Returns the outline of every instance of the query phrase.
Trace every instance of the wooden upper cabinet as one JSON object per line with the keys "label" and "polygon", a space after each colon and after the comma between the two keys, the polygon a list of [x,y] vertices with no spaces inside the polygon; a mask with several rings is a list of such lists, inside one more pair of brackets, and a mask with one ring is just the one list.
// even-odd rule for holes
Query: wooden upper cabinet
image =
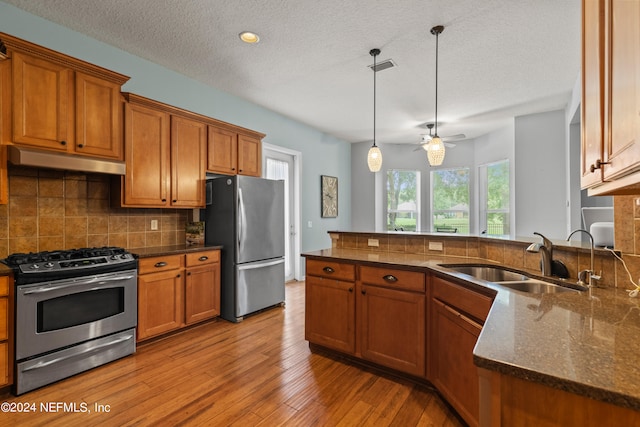
{"label": "wooden upper cabinet", "polygon": [[178,207],[199,207],[204,206],[204,190],[206,173],[205,166],[205,161],[207,142],[207,125],[201,122],[177,116],[171,116],[171,189],[172,205]]}
{"label": "wooden upper cabinet", "polygon": [[622,194],[640,194],[640,2],[620,0],[583,0],[583,75],[582,136],[582,186],[589,189],[589,195]]}
{"label": "wooden upper cabinet", "polygon": [[169,206],[170,154],[170,118],[169,114],[149,107],[132,103],[125,103],[125,150],[126,174],[122,179],[123,186],[121,203],[123,206],[138,207],[154,206],[156,207]]}
{"label": "wooden upper cabinet", "polygon": [[121,101],[120,96],[120,85],[82,73],[76,73],[76,139],[75,150],[79,154],[122,159],[123,153]]}
{"label": "wooden upper cabinet", "polygon": [[238,134],[238,173],[244,175],[257,176],[258,178],[261,174],[261,157],[262,153],[261,146],[261,140],[258,138],[247,136],[248,135]]}
{"label": "wooden upper cabinet", "polygon": [[237,173],[238,134],[235,132],[219,128],[209,125],[208,130],[207,170],[214,172],[233,175]]}
{"label": "wooden upper cabinet", "polygon": [[67,67],[27,55],[16,52],[12,54],[13,100],[13,142],[33,146],[66,152],[74,145],[73,88],[73,72]]}
{"label": "wooden upper cabinet", "polygon": [[122,125],[122,112],[120,106],[120,88],[129,78],[120,74],[5,34],[0,34],[0,39],[7,47],[7,54],[11,63],[10,87],[2,97],[11,97],[11,137],[3,136],[3,143],[8,144],[12,143],[65,153],[121,160],[123,156]]}
{"label": "wooden upper cabinet", "polygon": [[261,177],[261,160],[262,154],[261,139],[264,135],[259,134],[253,135],[249,135],[230,129],[214,126],[209,126],[208,136],[209,134],[207,160],[207,170],[211,172],[233,175],[237,174]]}

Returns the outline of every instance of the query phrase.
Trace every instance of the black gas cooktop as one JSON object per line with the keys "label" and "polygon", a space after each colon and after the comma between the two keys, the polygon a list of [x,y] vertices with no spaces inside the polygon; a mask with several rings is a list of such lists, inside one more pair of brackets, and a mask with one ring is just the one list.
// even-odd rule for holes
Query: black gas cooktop
{"label": "black gas cooktop", "polygon": [[102,247],[98,248],[87,248],[53,251],[45,251],[34,253],[15,253],[8,256],[2,262],[13,269],[15,278],[16,284],[36,283],[44,281],[56,280],[137,268],[137,257],[123,248],[115,247]]}

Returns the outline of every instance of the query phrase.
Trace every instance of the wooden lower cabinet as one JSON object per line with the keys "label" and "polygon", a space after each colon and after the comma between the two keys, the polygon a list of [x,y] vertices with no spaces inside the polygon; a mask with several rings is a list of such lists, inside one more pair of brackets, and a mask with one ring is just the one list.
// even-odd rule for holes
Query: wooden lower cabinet
{"label": "wooden lower cabinet", "polygon": [[192,324],[220,315],[220,256],[219,251],[202,252],[186,255],[185,296],[185,324]]}
{"label": "wooden lower cabinet", "polygon": [[305,333],[305,338],[310,342],[349,354],[355,354],[355,282],[344,281],[323,277],[307,276],[306,280]]}
{"label": "wooden lower cabinet", "polygon": [[137,340],[140,341],[170,332],[191,324],[215,317],[220,313],[220,278],[219,249],[185,254],[145,258],[140,259],[138,282],[138,327]]}
{"label": "wooden lower cabinet", "polygon": [[0,388],[12,384],[13,380],[12,370],[13,372],[13,283],[12,276],[0,276]]}
{"label": "wooden lower cabinet", "polygon": [[470,426],[479,426],[479,381],[476,367],[473,361],[473,350],[492,302],[491,297],[478,293],[459,285],[437,277],[431,277],[431,288],[429,347],[430,351],[429,364],[429,378],[440,392]]}
{"label": "wooden lower cabinet", "polygon": [[[339,351],[387,367],[421,377],[425,376],[425,274],[394,269],[357,266],[353,264],[319,260],[307,260],[305,337],[309,342]],[[355,276],[357,268],[359,275],[359,281]]]}
{"label": "wooden lower cabinet", "polygon": [[361,354],[362,358],[397,370],[421,377],[425,377],[425,300],[425,273],[374,267],[360,266],[360,276],[358,297],[358,319]]}

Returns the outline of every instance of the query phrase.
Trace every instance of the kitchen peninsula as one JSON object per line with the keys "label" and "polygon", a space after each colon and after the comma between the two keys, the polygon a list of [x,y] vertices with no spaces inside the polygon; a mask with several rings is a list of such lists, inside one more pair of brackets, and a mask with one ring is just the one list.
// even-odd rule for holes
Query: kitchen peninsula
{"label": "kitchen peninsula", "polygon": [[[613,418],[619,425],[637,425],[640,421],[640,373],[637,369],[637,337],[640,332],[640,306],[637,300],[628,297],[622,275],[618,275],[619,285],[615,288],[615,260],[609,251],[596,249],[596,271],[603,270],[603,285],[588,292],[572,291],[542,294],[518,292],[445,268],[441,264],[494,264],[541,279],[539,268],[540,255],[526,252],[526,247],[536,238],[511,240],[442,234],[330,232],[332,248],[307,253],[307,338],[313,348],[327,349],[406,374],[412,378],[432,382],[469,425],[497,426],[518,425],[606,425]],[[554,256],[564,261],[570,272],[569,283],[575,283],[578,271],[589,263],[590,247],[575,242],[557,242]],[[313,305],[329,306],[322,298],[333,298],[331,317],[349,323],[342,336],[354,340],[352,348],[341,346],[346,340],[331,340],[317,333],[342,331],[338,325],[316,328]],[[396,350],[392,326],[382,326],[386,333],[377,334],[370,329],[385,323],[375,321],[370,308],[383,309],[386,296],[389,309],[385,324],[397,325],[399,340],[424,333],[423,338]],[[411,316],[424,324],[400,331]],[[448,335],[441,340],[437,332],[444,327]],[[416,353],[424,355],[422,360],[411,359]],[[371,271],[379,274],[379,278],[370,275]],[[442,351],[450,358],[443,360]]]}

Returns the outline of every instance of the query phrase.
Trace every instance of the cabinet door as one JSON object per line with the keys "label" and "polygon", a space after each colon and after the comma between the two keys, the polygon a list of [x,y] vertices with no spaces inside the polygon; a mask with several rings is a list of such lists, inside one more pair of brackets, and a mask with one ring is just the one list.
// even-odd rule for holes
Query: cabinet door
{"label": "cabinet door", "polygon": [[260,139],[240,134],[238,136],[238,173],[244,175],[261,177],[261,143]]}
{"label": "cabinet door", "polygon": [[306,291],[305,304],[305,339],[313,343],[351,354],[355,353],[355,283],[331,279],[307,276],[305,287]]}
{"label": "cabinet door", "polygon": [[76,72],[76,141],[75,151],[79,154],[119,159],[123,158],[122,125],[122,115],[120,97],[120,85],[78,72]]}
{"label": "cabinet door", "polygon": [[183,300],[184,290],[183,278],[180,270],[163,272],[138,276],[138,334],[137,339],[141,340],[180,328],[183,324],[184,312],[184,304]]}
{"label": "cabinet door", "polygon": [[604,117],[603,81],[604,75],[604,0],[583,0],[582,54],[582,76],[581,133],[581,188],[586,188],[602,181],[602,168],[591,170],[591,166],[595,166],[597,161],[603,161],[604,147],[603,123]]}
{"label": "cabinet door", "polygon": [[36,146],[59,151],[73,150],[74,140],[74,114],[72,78],[73,72],[65,67],[13,51],[12,57],[13,65],[12,71],[13,89],[13,139],[15,143]]}
{"label": "cabinet door", "polygon": [[362,357],[376,363],[421,377],[425,375],[425,295],[417,293],[389,289],[373,286],[362,285],[359,296],[361,317],[359,321],[361,336],[361,349]]}
{"label": "cabinet door", "polygon": [[7,342],[2,342],[0,345],[0,386],[6,385],[10,383],[10,377],[9,373],[10,373],[9,361],[8,346]]}
{"label": "cabinet door", "polygon": [[126,174],[123,178],[124,189],[122,202],[124,206],[156,206],[160,207],[169,205],[168,199],[170,179],[169,175],[170,171],[169,135],[170,123],[168,114],[144,106],[129,103],[125,105],[125,148]]}
{"label": "cabinet door", "polygon": [[434,298],[432,306],[433,310],[431,330],[430,357],[432,382],[469,425],[477,427],[479,416],[479,382],[478,373],[473,361],[473,349],[481,330],[481,325],[463,315],[453,308]]}
{"label": "cabinet door", "polygon": [[204,207],[205,174],[206,134],[207,127],[204,123],[176,116],[171,116],[171,205],[178,207]]}
{"label": "cabinet door", "polygon": [[608,32],[605,50],[609,50],[609,63],[604,75],[608,75],[608,85],[605,92],[609,100],[604,109],[609,120],[605,127],[605,136],[608,140],[605,156],[608,163],[604,169],[604,179],[607,180],[631,171],[640,167],[640,13],[640,2],[625,0],[609,0],[609,9],[606,14]]}
{"label": "cabinet door", "polygon": [[207,160],[207,170],[214,172],[233,175],[237,173],[237,155],[238,135],[234,132],[210,126],[208,127]]}
{"label": "cabinet door", "polygon": [[186,324],[190,324],[214,317],[220,314],[220,267],[218,263],[213,263],[204,266],[187,269],[186,273],[185,294],[185,320]]}

